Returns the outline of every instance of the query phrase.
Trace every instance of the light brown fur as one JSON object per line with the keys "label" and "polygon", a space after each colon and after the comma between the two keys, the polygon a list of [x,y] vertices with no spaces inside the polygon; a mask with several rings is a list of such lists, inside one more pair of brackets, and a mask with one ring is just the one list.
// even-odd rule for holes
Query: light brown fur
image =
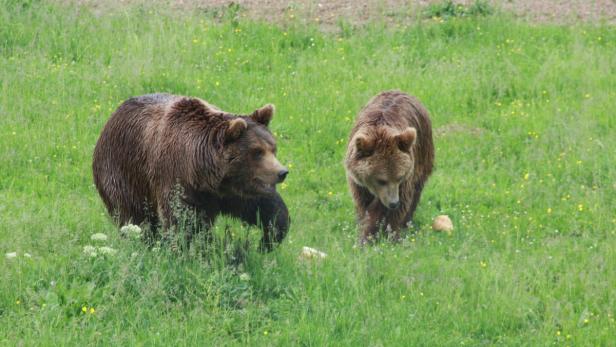
{"label": "light brown fur", "polygon": [[363,244],[375,239],[380,231],[385,231],[389,237],[395,240],[399,239],[401,230],[412,218],[420,198],[424,185],[432,171],[434,159],[434,151],[432,137],[431,122],[427,111],[416,98],[399,91],[388,91],[375,96],[360,112],[350,135],[345,164],[349,186],[355,203],[357,216],[360,226],[359,242]]}

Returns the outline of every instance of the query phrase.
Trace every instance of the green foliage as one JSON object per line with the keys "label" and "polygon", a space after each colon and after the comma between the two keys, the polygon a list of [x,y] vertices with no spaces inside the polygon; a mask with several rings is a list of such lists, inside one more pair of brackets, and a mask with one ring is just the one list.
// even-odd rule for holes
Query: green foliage
{"label": "green foliage", "polygon": [[429,4],[424,11],[424,16],[428,18],[432,18],[436,17],[440,18],[459,17],[486,16],[495,13],[493,8],[486,0],[475,0],[471,5],[466,5],[459,3],[455,3],[451,0],[445,0],[440,2]]}
{"label": "green foliage", "polygon": [[[612,113],[616,87],[616,31],[606,26],[529,25],[498,15],[422,22],[393,29],[377,25],[352,29],[341,21],[342,34],[326,34],[313,27],[284,27],[249,21],[239,15],[220,16],[139,6],[98,13],[39,2],[0,1],[0,259],[0,345],[436,345],[609,345],[613,343],[616,276],[615,190],[616,120]],[[256,252],[260,232],[225,217],[213,228],[214,241],[199,233],[188,250],[170,246],[179,240],[167,239],[152,247],[120,235],[111,222],[91,181],[92,148],[110,114],[126,98],[155,91],[199,96],[226,110],[243,114],[271,101],[278,109],[270,127],[278,138],[279,158],[292,171],[280,191],[289,206],[293,224],[287,240],[271,255]],[[400,244],[383,243],[363,249],[354,248],[357,229],[342,162],[354,115],[377,92],[397,87],[417,96],[431,112],[435,134],[437,169],[426,186],[414,223]],[[456,228],[451,235],[431,232],[431,221],[437,214],[449,214]],[[322,262],[305,262],[296,258],[304,245],[329,253]],[[83,253],[84,246],[111,247],[116,253],[92,257]],[[107,241],[90,240],[93,233],[106,233]],[[3,257],[8,252],[18,252],[15,258]]]}

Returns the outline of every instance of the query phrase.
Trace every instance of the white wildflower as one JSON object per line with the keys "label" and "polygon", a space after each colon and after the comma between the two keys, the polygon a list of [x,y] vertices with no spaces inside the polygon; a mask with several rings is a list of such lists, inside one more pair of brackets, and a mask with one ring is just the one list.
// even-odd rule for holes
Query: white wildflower
{"label": "white wildflower", "polygon": [[87,245],[83,247],[83,253],[91,257],[95,257],[97,256],[97,252],[96,247],[89,245]]}
{"label": "white wildflower", "polygon": [[32,256],[32,255],[28,253],[24,253],[24,257],[29,258],[33,257]]}
{"label": "white wildflower", "polygon": [[250,279],[250,275],[247,273],[242,273],[239,277],[240,280],[243,281],[249,281]]}
{"label": "white wildflower", "polygon": [[118,251],[110,247],[104,246],[103,247],[99,247],[98,250],[101,254],[106,255],[114,255]]}
{"label": "white wildflower", "polygon": [[123,236],[134,239],[138,239],[141,238],[142,232],[141,228],[139,226],[131,224],[129,224],[122,227],[121,226],[120,232]]}
{"label": "white wildflower", "polygon": [[91,240],[96,241],[106,241],[108,238],[106,234],[100,233],[96,233],[92,235],[91,236]]}
{"label": "white wildflower", "polygon": [[17,257],[17,252],[9,252],[11,253],[6,253],[5,256],[7,259],[12,259]]}

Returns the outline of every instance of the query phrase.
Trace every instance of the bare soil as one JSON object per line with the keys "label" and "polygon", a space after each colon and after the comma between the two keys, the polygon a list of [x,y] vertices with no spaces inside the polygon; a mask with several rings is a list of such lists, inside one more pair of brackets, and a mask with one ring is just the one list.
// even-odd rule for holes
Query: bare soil
{"label": "bare soil", "polygon": [[[247,17],[281,23],[296,21],[313,22],[327,29],[338,26],[342,22],[353,24],[361,24],[371,20],[381,20],[392,23],[399,23],[421,18],[424,9],[431,4],[443,2],[443,0],[310,0],[300,1],[260,0],[105,0],[57,0],[70,4],[82,4],[92,8],[96,11],[101,11],[139,4],[146,4],[150,6],[170,6],[177,9],[197,9],[215,11],[239,5],[239,15]],[[572,24],[579,22],[604,22],[616,25],[616,0],[507,0],[503,1],[487,0],[498,11],[510,12],[519,17],[536,22],[548,22]],[[454,3],[468,5],[475,0],[454,0]]]}

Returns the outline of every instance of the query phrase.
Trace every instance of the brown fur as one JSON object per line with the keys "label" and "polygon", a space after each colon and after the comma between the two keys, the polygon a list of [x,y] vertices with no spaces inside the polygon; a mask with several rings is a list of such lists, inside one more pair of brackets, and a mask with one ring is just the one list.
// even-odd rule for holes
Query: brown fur
{"label": "brown fur", "polygon": [[247,116],[240,116],[222,111],[200,99],[163,94],[153,94],[129,99],[123,103],[107,122],[97,143],[94,153],[93,168],[95,184],[110,214],[116,217],[119,224],[147,222],[155,228],[159,223],[166,227],[176,224],[172,203],[179,185],[181,205],[194,211],[206,227],[212,224],[218,214],[224,213],[239,217],[250,224],[260,222],[264,232],[262,245],[269,250],[273,241],[281,241],[289,228],[288,209],[274,187],[288,172],[275,158],[276,142],[267,127],[273,115],[273,106],[267,105]]}
{"label": "brown fur", "polygon": [[399,91],[388,91],[375,96],[360,112],[350,135],[345,162],[349,186],[355,203],[357,216],[360,224],[360,243],[363,244],[375,238],[380,230],[387,232],[391,238],[398,240],[400,231],[412,218],[420,198],[423,187],[432,171],[434,159],[434,151],[432,137],[431,122],[427,111],[417,99]]}

